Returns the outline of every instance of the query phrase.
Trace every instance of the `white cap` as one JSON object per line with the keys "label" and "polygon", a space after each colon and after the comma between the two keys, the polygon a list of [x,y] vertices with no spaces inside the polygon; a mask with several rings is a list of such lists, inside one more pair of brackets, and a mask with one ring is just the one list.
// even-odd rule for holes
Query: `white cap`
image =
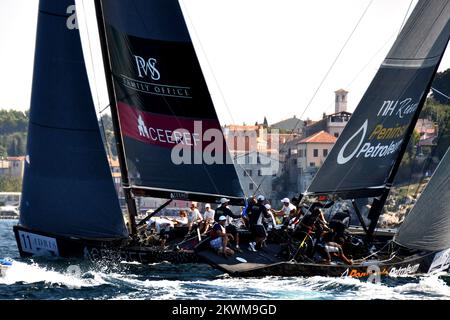
{"label": "white cap", "polygon": [[222,215],[222,216],[219,217],[219,221],[226,221],[226,217]]}
{"label": "white cap", "polygon": [[266,198],[262,195],[259,195],[257,198],[258,201],[264,201],[265,199]]}
{"label": "white cap", "polygon": [[191,206],[197,207],[198,203],[194,201],[192,201],[191,204]]}
{"label": "white cap", "polygon": [[265,208],[268,210],[272,209],[271,208],[271,205],[269,204],[265,204]]}
{"label": "white cap", "polygon": [[221,205],[222,204],[229,202],[230,200],[226,198],[221,198],[220,201]]}
{"label": "white cap", "polygon": [[290,202],[289,198],[285,198],[280,201],[283,203],[290,203]]}
{"label": "white cap", "polygon": [[205,203],[205,208],[211,208],[211,206],[208,202],[206,205]]}

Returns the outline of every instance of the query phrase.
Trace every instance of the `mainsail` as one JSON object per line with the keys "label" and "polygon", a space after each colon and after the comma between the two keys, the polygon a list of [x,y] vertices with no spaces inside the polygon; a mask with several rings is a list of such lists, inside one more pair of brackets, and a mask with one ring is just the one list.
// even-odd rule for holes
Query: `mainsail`
{"label": "mainsail", "polygon": [[27,158],[23,183],[23,193],[21,205],[20,225],[30,229],[58,235],[88,238],[122,238],[128,236],[125,226],[100,133],[89,87],[76,20],[74,0],[40,0],[39,9],[29,129],[28,133]]}
{"label": "mainsail", "polygon": [[380,196],[388,190],[393,179],[429,90],[431,83],[448,42],[450,33],[450,1],[436,0],[419,1],[369,87],[337,142],[313,180],[307,192],[311,194],[337,194],[343,198],[376,197]]}
{"label": "mainsail", "polygon": [[450,149],[449,149],[436,170],[428,184],[415,205],[402,224],[395,238],[396,242],[408,248],[423,250],[438,251],[450,248],[450,209],[449,205],[450,199]]}
{"label": "mainsail", "polygon": [[[210,200],[226,197],[239,202],[243,197],[241,185],[225,144],[220,125],[185,22],[177,0],[134,0],[132,1],[101,1],[101,17],[104,21],[105,43],[103,50],[108,52],[109,68],[106,72],[112,79],[114,101],[110,102],[117,112],[123,146],[127,178],[125,183],[135,194],[173,199]],[[212,150],[207,141],[213,141],[216,148],[210,154],[214,159],[205,160],[204,155]]]}

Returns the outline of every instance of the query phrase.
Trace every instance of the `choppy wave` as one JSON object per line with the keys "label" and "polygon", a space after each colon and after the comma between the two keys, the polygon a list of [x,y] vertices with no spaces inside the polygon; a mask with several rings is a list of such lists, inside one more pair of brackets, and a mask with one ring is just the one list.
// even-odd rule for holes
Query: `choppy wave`
{"label": "choppy wave", "polygon": [[[253,278],[247,279],[230,277],[212,273],[208,276],[209,266],[190,266],[204,271],[199,280],[192,270],[187,274],[183,274],[183,269],[188,266],[175,266],[168,264],[157,264],[149,266],[137,264],[123,264],[114,268],[88,265],[81,266],[74,270],[70,265],[58,268],[46,266],[36,262],[30,263],[15,261],[0,282],[0,287],[16,288],[20,292],[25,291],[33,293],[32,297],[37,298],[33,288],[42,290],[41,299],[203,299],[342,299],[450,299],[450,288],[448,279],[443,274],[413,278],[391,279],[387,282],[375,284],[351,278],[309,277],[293,277],[289,278],[277,277]],[[174,277],[168,280],[164,273],[177,275],[178,279]],[[26,294],[23,298],[29,298]]]}
{"label": "choppy wave", "polygon": [[5,276],[0,278],[0,299],[210,299],[353,299],[450,299],[450,277],[448,273],[430,276],[387,278],[380,284],[374,284],[351,278],[309,277],[269,277],[253,279],[232,278],[217,271],[204,264],[176,265],[165,263],[146,265],[137,263],[95,264],[84,261],[75,261],[60,260],[56,261],[19,259],[12,230],[12,223],[0,222],[0,257],[4,258],[11,257],[12,265],[7,271]]}

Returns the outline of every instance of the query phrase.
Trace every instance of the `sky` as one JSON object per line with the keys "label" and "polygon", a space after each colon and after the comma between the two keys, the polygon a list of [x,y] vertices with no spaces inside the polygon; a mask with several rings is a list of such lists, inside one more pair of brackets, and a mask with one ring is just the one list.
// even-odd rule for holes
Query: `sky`
{"label": "sky", "polygon": [[[312,1],[293,0],[180,0],[187,24],[220,120],[222,124],[262,122],[265,116],[272,123],[294,116],[319,120],[323,112],[330,113],[334,112],[334,91],[341,88],[349,91],[349,112],[354,110],[398,34],[403,22],[418,1],[414,0],[319,0]],[[25,110],[29,108],[31,92],[38,0],[0,0],[0,109],[10,109]],[[439,70],[450,68],[450,50],[447,50]]]}

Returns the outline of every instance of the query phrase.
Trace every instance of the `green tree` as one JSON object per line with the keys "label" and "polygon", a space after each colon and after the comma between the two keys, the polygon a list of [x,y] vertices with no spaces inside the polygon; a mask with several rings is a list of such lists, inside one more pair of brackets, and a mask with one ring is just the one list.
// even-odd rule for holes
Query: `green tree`
{"label": "green tree", "polygon": [[21,192],[22,190],[22,179],[20,178],[5,176],[0,176],[0,192]]}
{"label": "green tree", "polygon": [[440,160],[444,155],[450,145],[450,104],[443,104],[434,99],[428,99],[421,115],[422,118],[427,118],[434,122],[437,128],[438,132],[438,136],[435,142],[436,146],[434,152],[433,151],[435,157]]}
{"label": "green tree", "polygon": [[26,154],[26,141],[28,125],[29,112],[22,112],[14,110],[0,110],[0,155],[5,156],[20,156]]}
{"label": "green tree", "polygon": [[[440,72],[437,73],[433,81],[432,86],[434,88],[445,94],[446,96],[450,96],[450,69],[447,69],[446,71]],[[442,104],[450,104],[450,99],[447,98],[441,94],[436,91],[433,90],[433,98],[437,101]]]}
{"label": "green tree", "polygon": [[117,151],[115,137],[112,120],[111,116],[108,114],[106,114],[101,117],[100,122],[101,133],[103,138],[103,141],[107,143],[106,147],[110,156],[112,156],[116,157],[117,155]]}

